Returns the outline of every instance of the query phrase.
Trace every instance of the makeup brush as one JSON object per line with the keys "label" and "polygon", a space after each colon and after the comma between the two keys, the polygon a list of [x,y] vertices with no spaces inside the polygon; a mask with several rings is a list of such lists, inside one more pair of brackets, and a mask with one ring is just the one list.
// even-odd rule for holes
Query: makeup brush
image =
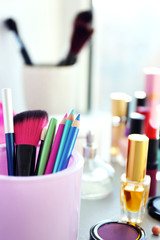
{"label": "makeup brush", "polygon": [[14,19],[10,18],[8,20],[7,18],[4,22],[5,26],[14,33],[20,46],[20,50],[25,64],[28,65],[33,65],[33,64],[25,47],[23,41],[22,43],[22,39],[20,37],[18,30],[17,25]]}
{"label": "makeup brush", "polygon": [[43,147],[45,138],[46,136],[47,131],[47,127],[44,127],[41,133],[40,142],[41,140],[40,145],[40,146],[37,159],[36,164],[35,171],[34,175],[37,175],[40,161],[40,157],[42,152]]}
{"label": "makeup brush", "polygon": [[0,144],[4,144],[6,140],[5,139],[4,123],[3,111],[2,107],[2,103],[0,101]]}
{"label": "makeup brush", "polygon": [[2,90],[2,97],[3,109],[4,125],[5,133],[6,145],[7,157],[8,175],[14,176],[15,174],[15,164],[16,166],[15,159],[15,155],[14,136],[14,132],[13,115],[12,96],[12,92],[10,88],[5,88],[3,89]]}
{"label": "makeup brush", "polygon": [[76,16],[74,21],[74,25],[75,25],[80,22],[84,24],[86,24],[90,25],[92,21],[93,16],[92,15],[92,11],[90,10],[86,10],[88,11],[83,11],[78,13]]}
{"label": "makeup brush", "polygon": [[17,175],[20,176],[25,176],[34,175],[35,160],[36,152],[36,148],[40,140],[41,133],[43,128],[47,125],[48,121],[48,116],[47,112],[40,110],[35,110],[33,111],[28,111],[20,113],[14,116],[14,127],[15,137],[16,151],[17,171]]}
{"label": "makeup brush", "polygon": [[58,64],[56,65],[59,66],[66,66],[75,64],[77,60],[78,55],[83,47],[91,37],[93,33],[93,28],[87,26],[81,23],[77,23],[74,28],[71,38],[70,48],[68,53],[67,57]]}

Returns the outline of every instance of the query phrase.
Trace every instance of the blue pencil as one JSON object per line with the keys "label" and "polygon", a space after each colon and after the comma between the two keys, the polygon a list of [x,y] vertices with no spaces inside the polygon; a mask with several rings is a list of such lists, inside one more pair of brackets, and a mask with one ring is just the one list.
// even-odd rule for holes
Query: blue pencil
{"label": "blue pencil", "polygon": [[79,113],[75,120],[72,124],[69,131],[65,144],[60,160],[57,171],[60,171],[67,168],[69,161],[71,155],[76,141],[79,130],[80,122],[80,115]]}

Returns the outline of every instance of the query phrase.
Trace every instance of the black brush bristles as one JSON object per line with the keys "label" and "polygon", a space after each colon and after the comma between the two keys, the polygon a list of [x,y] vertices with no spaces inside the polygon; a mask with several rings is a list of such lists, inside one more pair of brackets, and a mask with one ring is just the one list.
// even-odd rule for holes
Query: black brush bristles
{"label": "black brush bristles", "polygon": [[19,34],[16,22],[11,18],[7,19],[4,21],[4,23],[7,27],[9,30],[14,31],[18,36]]}
{"label": "black brush bristles", "polygon": [[75,55],[77,55],[80,51],[84,45],[88,40],[91,36],[93,32],[93,28],[88,28],[82,24],[80,23],[78,24],[77,24],[74,30],[73,34],[71,38],[71,45],[70,50],[69,52]]}
{"label": "black brush bristles", "polygon": [[93,28],[89,27],[88,28],[85,24],[79,23],[77,23],[72,34],[71,38],[71,42],[69,52],[66,58],[60,62],[57,66],[63,66],[72,65],[76,63],[77,61],[77,57],[79,53],[83,47],[91,37],[93,33]]}
{"label": "black brush bristles", "polygon": [[33,64],[29,55],[24,45],[24,43],[23,43],[21,38],[20,38],[17,25],[14,19],[10,18],[8,20],[7,18],[4,22],[4,25],[11,31],[14,33],[17,39],[20,46],[21,55],[22,55],[24,62],[27,65],[33,65]]}
{"label": "black brush bristles", "polygon": [[79,53],[85,44],[91,37],[91,36],[93,33],[93,29],[91,25],[92,23],[93,15],[91,10],[86,10],[88,11],[83,11],[78,13],[75,18],[73,22],[73,29],[70,42],[70,48],[66,57],[56,65],[59,66],[66,66],[75,64],[77,62],[77,58]]}
{"label": "black brush bristles", "polygon": [[80,22],[86,24],[91,24],[92,22],[93,14],[92,16],[92,11],[90,10],[86,10],[88,11],[83,11],[78,13],[75,18],[74,23],[75,25]]}
{"label": "black brush bristles", "polygon": [[34,175],[35,160],[36,154],[36,148],[40,140],[41,133],[43,128],[47,125],[48,121],[48,115],[46,111],[38,110],[34,110],[36,111],[28,111],[20,113],[14,116],[14,131],[15,135],[16,153],[17,175],[19,176],[23,176]]}

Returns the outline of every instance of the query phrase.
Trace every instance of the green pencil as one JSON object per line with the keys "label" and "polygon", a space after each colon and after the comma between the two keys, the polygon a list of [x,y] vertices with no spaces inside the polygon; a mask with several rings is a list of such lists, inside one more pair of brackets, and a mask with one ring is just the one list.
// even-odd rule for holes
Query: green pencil
{"label": "green pencil", "polygon": [[51,118],[49,124],[48,128],[44,142],[40,158],[39,162],[39,166],[37,175],[41,175],[44,174],[46,165],[48,160],[49,156],[53,141],[54,141],[55,134],[56,130],[57,120],[55,118]]}

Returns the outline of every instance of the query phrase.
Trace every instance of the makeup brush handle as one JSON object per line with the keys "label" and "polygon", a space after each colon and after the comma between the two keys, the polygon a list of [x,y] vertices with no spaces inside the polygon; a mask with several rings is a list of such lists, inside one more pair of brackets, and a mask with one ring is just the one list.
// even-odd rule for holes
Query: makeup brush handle
{"label": "makeup brush handle", "polygon": [[31,145],[17,145],[16,148],[16,153],[17,171],[17,175],[20,176],[25,176],[34,175],[34,170],[36,154],[36,147]]}
{"label": "makeup brush handle", "polygon": [[14,137],[13,133],[7,133],[6,135],[5,133],[6,143],[7,159],[8,171],[8,175],[13,176],[15,175],[15,154],[14,141]]}
{"label": "makeup brush handle", "polygon": [[40,146],[38,155],[35,169],[34,174],[35,175],[37,175],[38,174],[38,170],[40,161],[40,158],[42,150],[44,144],[44,140],[42,140]]}
{"label": "makeup brush handle", "polygon": [[33,65],[27,52],[25,48],[24,49],[24,45],[21,49],[21,53],[25,62],[26,65]]}
{"label": "makeup brush handle", "polygon": [[77,61],[77,56],[71,53],[69,53],[65,59],[60,62],[57,66],[67,66],[75,64]]}
{"label": "makeup brush handle", "polygon": [[24,44],[23,43],[23,42],[19,35],[15,32],[14,31],[15,35],[15,36],[19,44],[21,53],[24,60],[24,63],[27,65],[33,65],[31,60],[28,54]]}

